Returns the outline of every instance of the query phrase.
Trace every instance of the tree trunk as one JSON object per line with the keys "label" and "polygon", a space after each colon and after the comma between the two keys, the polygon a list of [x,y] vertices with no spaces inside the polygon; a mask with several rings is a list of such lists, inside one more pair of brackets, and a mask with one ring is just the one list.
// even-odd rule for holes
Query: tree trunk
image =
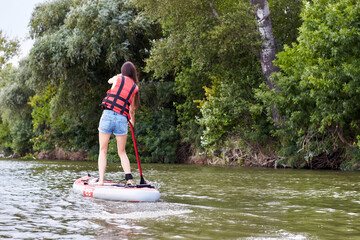
{"label": "tree trunk", "polygon": [[[273,32],[270,15],[269,4],[268,0],[251,0],[251,5],[256,8],[256,12],[254,13],[257,23],[259,32],[262,39],[262,47],[260,53],[260,60],[263,73],[266,79],[267,86],[271,89],[278,89],[275,83],[271,81],[270,77],[271,73],[278,71],[279,69],[273,65],[273,61],[275,60],[276,56],[275,42]],[[274,106],[272,108],[272,116],[276,124],[280,119]]]}

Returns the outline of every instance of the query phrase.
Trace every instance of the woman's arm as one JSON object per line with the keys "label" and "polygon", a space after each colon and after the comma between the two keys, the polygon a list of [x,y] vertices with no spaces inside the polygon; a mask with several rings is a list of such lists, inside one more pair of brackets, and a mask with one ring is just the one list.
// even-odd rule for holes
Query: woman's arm
{"label": "woman's arm", "polygon": [[120,75],[117,75],[113,77],[108,80],[108,83],[111,84],[112,84],[111,90],[112,89],[115,87],[117,80],[119,76]]}

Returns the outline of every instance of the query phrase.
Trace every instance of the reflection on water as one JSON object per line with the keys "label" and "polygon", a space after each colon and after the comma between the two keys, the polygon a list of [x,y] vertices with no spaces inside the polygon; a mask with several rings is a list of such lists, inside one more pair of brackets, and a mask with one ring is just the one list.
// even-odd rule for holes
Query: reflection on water
{"label": "reflection on water", "polygon": [[[143,173],[146,178],[159,187],[161,194],[160,201],[155,203],[130,203],[99,200],[80,196],[71,191],[72,183],[78,178],[89,173],[97,175],[97,164],[86,162],[0,160],[0,167],[3,173],[0,182],[0,238],[25,239],[201,239],[360,239],[360,172],[350,172],[259,169],[181,165],[143,165]],[[120,168],[117,164],[109,164],[106,178],[116,180],[124,178]]]}

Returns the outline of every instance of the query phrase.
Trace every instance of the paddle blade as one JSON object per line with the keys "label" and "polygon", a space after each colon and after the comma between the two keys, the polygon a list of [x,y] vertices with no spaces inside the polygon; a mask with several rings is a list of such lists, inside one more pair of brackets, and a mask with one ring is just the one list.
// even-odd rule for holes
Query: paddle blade
{"label": "paddle blade", "polygon": [[146,183],[142,175],[141,176],[140,184],[146,184]]}

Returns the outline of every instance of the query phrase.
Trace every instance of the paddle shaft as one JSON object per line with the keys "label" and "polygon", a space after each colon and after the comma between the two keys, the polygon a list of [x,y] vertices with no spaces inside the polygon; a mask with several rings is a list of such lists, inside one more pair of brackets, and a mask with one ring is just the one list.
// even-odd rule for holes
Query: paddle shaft
{"label": "paddle shaft", "polygon": [[141,177],[140,184],[145,184],[145,181],[142,174],[140,161],[139,159],[136,143],[134,131],[132,123],[129,121],[130,128],[131,128],[133,143],[134,143],[134,147],[137,160],[140,176]]}

